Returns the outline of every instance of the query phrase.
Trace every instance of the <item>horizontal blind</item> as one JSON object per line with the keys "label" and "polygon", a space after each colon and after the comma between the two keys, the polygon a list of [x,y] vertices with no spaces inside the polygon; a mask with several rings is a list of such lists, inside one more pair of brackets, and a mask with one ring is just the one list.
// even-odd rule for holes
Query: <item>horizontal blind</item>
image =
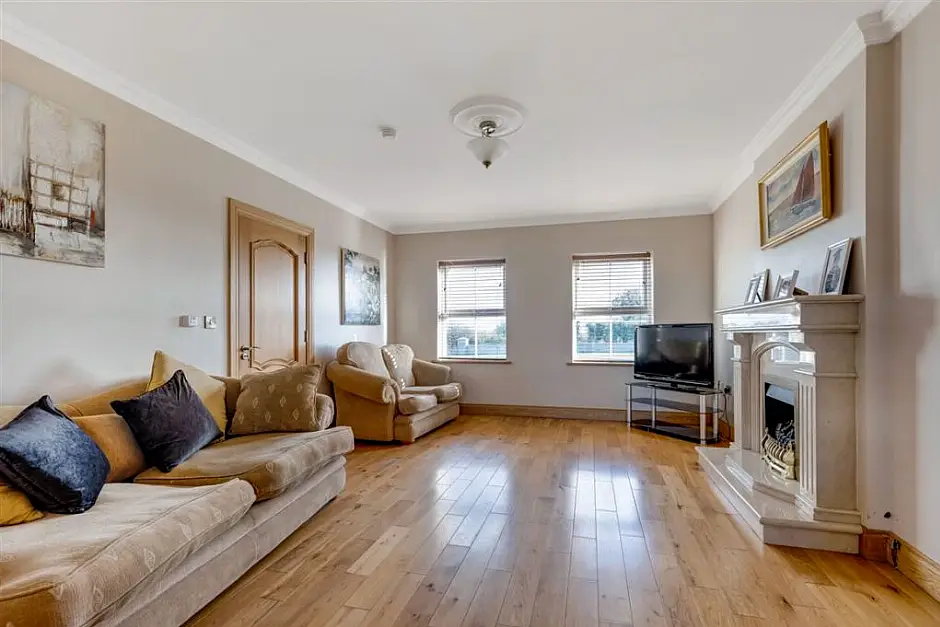
{"label": "horizontal blind", "polygon": [[603,360],[624,361],[634,359],[633,331],[637,325],[651,323],[653,319],[652,261],[650,253],[628,253],[630,254],[580,255],[572,258],[573,323],[573,356],[575,360]]}
{"label": "horizontal blind", "polygon": [[504,359],[506,355],[506,312],[505,259],[466,261],[446,261],[438,263],[439,285],[438,310],[438,356],[446,358],[490,359]]}

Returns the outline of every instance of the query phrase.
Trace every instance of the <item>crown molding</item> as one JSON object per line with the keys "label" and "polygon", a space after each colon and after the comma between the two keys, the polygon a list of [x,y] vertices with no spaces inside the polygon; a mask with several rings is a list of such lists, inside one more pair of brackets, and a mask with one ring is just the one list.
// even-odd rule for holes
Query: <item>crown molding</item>
{"label": "crown molding", "polygon": [[388,230],[386,225],[378,221],[363,208],[349,199],[263,152],[195,116],[135,83],[91,60],[75,50],[32,28],[4,12],[0,21],[0,39],[162,120],[256,167],[384,230]]}
{"label": "crown molding", "polygon": [[867,46],[888,43],[923,10],[934,0],[892,0],[881,10],[863,16],[851,24],[744,149],[732,174],[724,181],[711,199],[712,211],[716,210],[753,174],[755,161],[773,144]]}

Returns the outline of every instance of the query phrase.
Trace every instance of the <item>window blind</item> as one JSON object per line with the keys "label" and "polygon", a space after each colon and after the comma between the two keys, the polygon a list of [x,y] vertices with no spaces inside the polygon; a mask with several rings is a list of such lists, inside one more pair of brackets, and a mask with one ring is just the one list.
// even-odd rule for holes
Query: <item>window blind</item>
{"label": "window blind", "polygon": [[650,253],[632,253],[603,255],[579,255],[572,258],[572,290],[573,314],[572,353],[574,361],[633,361],[635,355],[634,332],[637,325],[653,323],[652,258]]}
{"label": "window blind", "polygon": [[438,263],[438,358],[479,359],[506,359],[506,310],[505,259],[467,261],[444,261]]}

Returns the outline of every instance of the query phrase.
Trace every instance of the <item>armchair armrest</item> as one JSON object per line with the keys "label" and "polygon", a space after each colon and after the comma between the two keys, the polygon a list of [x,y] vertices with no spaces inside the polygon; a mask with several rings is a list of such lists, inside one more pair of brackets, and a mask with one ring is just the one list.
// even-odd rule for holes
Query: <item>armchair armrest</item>
{"label": "armchair armrest", "polygon": [[332,424],[334,417],[334,403],[332,398],[325,394],[317,392],[316,396],[315,409],[317,422],[321,429],[327,428]]}
{"label": "armchair armrest", "polygon": [[414,375],[416,384],[420,386],[432,386],[448,384],[452,381],[452,370],[450,366],[443,364],[438,364],[416,358],[412,362],[412,371]]}
{"label": "armchair armrest", "polygon": [[337,387],[349,393],[374,402],[384,404],[392,404],[396,402],[397,395],[396,390],[396,384],[389,378],[378,375],[333,361],[327,366],[327,374],[330,381]]}

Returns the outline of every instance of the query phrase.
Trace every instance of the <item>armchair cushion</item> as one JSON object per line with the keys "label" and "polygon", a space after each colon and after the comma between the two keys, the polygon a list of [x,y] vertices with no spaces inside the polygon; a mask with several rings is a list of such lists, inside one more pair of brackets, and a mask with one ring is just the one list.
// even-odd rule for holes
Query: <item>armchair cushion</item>
{"label": "armchair cushion", "polygon": [[396,389],[397,385],[390,378],[362,370],[357,367],[343,364],[338,361],[334,361],[327,366],[327,374],[329,379],[337,388],[365,399],[382,404],[391,404],[395,402],[398,394]]}
{"label": "armchair cushion", "polygon": [[413,350],[410,346],[402,344],[390,344],[383,347],[381,350],[384,361],[390,375],[402,388],[415,385],[415,377],[412,371],[412,365],[414,358],[414,354]]}
{"label": "armchair cushion", "polygon": [[401,394],[398,401],[398,409],[401,414],[406,415],[416,414],[433,408],[438,404],[438,400],[434,394]]}
{"label": "armchair cushion", "polygon": [[436,386],[451,383],[452,377],[452,371],[451,367],[445,364],[439,364],[415,358],[412,363],[412,369],[415,381],[410,385],[427,386]]}
{"label": "armchair cushion", "polygon": [[337,361],[341,364],[353,367],[366,372],[383,377],[388,378],[390,374],[385,364],[381,349],[377,345],[366,342],[348,342],[337,349]]}
{"label": "armchair cushion", "polygon": [[435,396],[438,402],[442,403],[456,400],[460,398],[462,391],[460,383],[448,383],[450,384],[431,386],[412,386],[401,389],[403,395],[408,394],[431,394]]}

